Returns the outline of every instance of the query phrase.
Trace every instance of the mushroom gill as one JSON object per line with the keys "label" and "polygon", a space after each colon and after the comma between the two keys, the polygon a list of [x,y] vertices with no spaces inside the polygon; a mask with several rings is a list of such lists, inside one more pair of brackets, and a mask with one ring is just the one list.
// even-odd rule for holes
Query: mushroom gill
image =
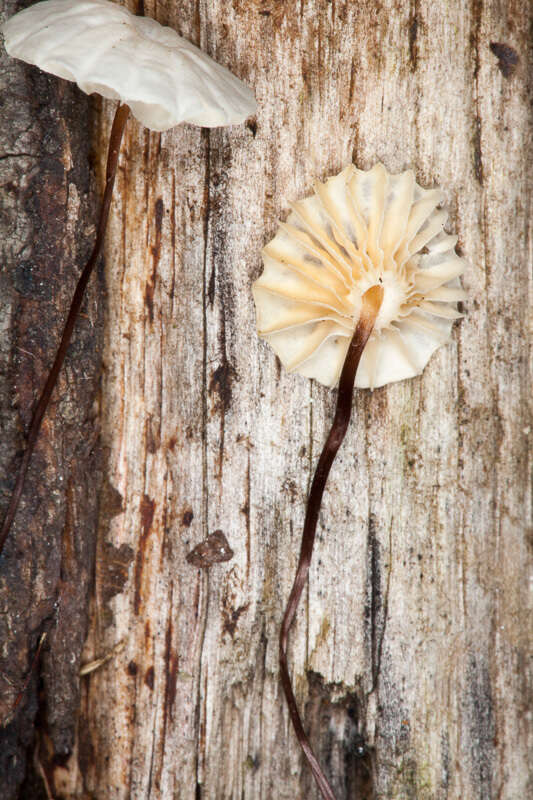
{"label": "mushroom gill", "polygon": [[444,198],[440,190],[420,188],[411,170],[390,175],[382,164],[377,164],[366,173],[350,165],[336,176],[315,184],[315,195],[293,204],[287,222],[281,224],[273,240],[263,250],[264,271],[253,287],[259,332],[287,368],[331,386],[336,385],[359,317],[363,293],[373,285],[381,285],[385,294],[372,333],[360,361],[355,386],[374,388],[420,374],[435,350],[449,339],[453,320],[461,316],[455,304],[466,297],[457,280],[464,270],[464,261],[454,252],[457,238],[442,231],[448,214],[439,207]]}

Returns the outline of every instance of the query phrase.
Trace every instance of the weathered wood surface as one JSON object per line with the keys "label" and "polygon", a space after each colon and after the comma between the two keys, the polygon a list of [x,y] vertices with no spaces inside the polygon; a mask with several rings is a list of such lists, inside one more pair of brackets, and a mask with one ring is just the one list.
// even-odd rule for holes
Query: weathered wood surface
{"label": "weathered wood surface", "polygon": [[[528,312],[532,131],[528,2],[324,2],[144,2],[143,9],[198,44],[255,88],[259,115],[247,125],[209,132],[186,126],[159,136],[132,124],[127,133],[106,256],[107,293],[101,427],[106,464],[86,662],[119,649],[104,666],[83,678],[76,750],[69,761],[48,772],[57,798],[309,798],[317,796],[293,736],[278,680],[276,636],[294,572],[311,471],[331,420],[335,393],[281,371],[270,349],[257,339],[250,285],[261,269],[260,251],[293,199],[309,194],[314,177],[325,178],[351,161],[366,169],[379,159],[393,172],[412,166],[421,185],[442,185],[462,251],[468,260],[466,318],[456,327],[453,343],[438,352],[420,378],[355,396],[355,415],[326,494],[307,598],[292,634],[291,666],[310,736],[340,798],[480,799],[521,800],[531,794],[527,763],[532,672],[528,671],[529,465]],[[186,562],[191,549],[217,529],[224,530],[235,557],[204,571]],[[113,108],[97,105],[94,145],[102,170]]]}
{"label": "weathered wood surface", "polygon": [[[101,280],[92,283],[76,335],[41,434],[16,520],[0,561],[0,796],[6,800],[18,797],[20,784],[25,781],[27,797],[35,797],[32,781],[36,743],[33,727],[37,712],[54,751],[60,757],[72,751],[79,686],[78,675],[81,651],[87,631],[87,609],[95,550],[98,431],[94,405],[99,380],[102,316],[97,299],[102,290]],[[3,515],[16,476],[31,411],[50,366],[80,265],[88,255],[94,230],[94,208],[90,180],[88,126],[89,102],[76,88],[8,58],[2,46],[0,57],[1,114],[0,151],[1,212],[0,331],[0,503]],[[30,675],[30,667],[40,636],[47,633],[38,669]],[[0,11],[2,22],[23,4],[6,0]]]}

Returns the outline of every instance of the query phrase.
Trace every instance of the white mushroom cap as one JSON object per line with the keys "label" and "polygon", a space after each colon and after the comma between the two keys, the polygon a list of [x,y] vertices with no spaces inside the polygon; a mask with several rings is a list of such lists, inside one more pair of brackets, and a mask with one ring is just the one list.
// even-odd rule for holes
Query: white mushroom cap
{"label": "white mushroom cap", "polygon": [[85,93],[97,92],[107,98],[117,99],[129,105],[133,114],[141,123],[154,130],[162,131],[183,122],[209,127],[239,123],[255,112],[256,104],[252,91],[227,70],[168,27],[164,27],[152,19],[133,15],[125,8],[107,0],[44,0],[14,15],[4,26],[5,47],[9,54],[62,78],[76,82]]}
{"label": "white mushroom cap", "polygon": [[467,297],[457,281],[466,264],[455,252],[457,238],[442,231],[448,213],[438,208],[443,199],[440,190],[424,190],[416,182],[412,171],[390,175],[381,163],[365,173],[350,165],[338,175],[315,185],[315,195],[292,205],[291,213],[274,238],[263,250],[264,271],[253,287],[259,335],[268,341],[286,368],[332,387],[338,382],[349,344],[359,317],[362,294],[375,283],[383,286],[384,297],[373,331],[361,358],[355,386],[373,388],[420,374],[434,351],[450,338],[453,320],[461,316],[455,303]]}

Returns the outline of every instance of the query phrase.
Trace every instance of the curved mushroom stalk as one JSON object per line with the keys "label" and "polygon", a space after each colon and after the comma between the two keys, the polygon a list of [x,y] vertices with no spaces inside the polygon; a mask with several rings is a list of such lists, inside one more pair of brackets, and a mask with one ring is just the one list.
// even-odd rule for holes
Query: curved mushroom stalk
{"label": "curved mushroom stalk", "polygon": [[281,680],[289,711],[297,737],[304,752],[316,781],[325,800],[335,800],[333,792],[315,756],[303,726],[290,680],[287,662],[287,652],[288,636],[307,578],[312,557],[318,519],[323,496],[330,470],[347,431],[351,416],[353,391],[357,370],[366,345],[373,329],[383,301],[384,291],[381,285],[375,285],[366,291],[362,298],[360,318],[350,343],[341,373],[334,421],[318,462],[309,494],[301,544],[300,556],[293,584],[282,622],[279,640],[279,656]]}
{"label": "curved mushroom stalk", "polygon": [[391,174],[380,163],[365,173],[351,165],[324,183],[316,182],[315,195],[293,204],[289,217],[263,251],[264,271],[253,286],[259,334],[268,341],[286,368],[330,386],[339,385],[335,419],[318,463],[308,500],[299,563],[280,631],[279,652],[281,679],[295,731],[324,799],[334,800],[333,792],[312,750],[299,715],[287,668],[287,639],[308,573],[322,498],[330,470],[349,423],[353,386],[373,388],[420,374],[434,351],[450,337],[453,320],[461,316],[455,304],[466,297],[457,280],[465,264],[454,252],[457,239],[442,230],[448,213],[439,208],[443,196],[439,190],[424,190],[416,182],[412,171]]}
{"label": "curved mushroom stalk", "polygon": [[54,361],[34,412],[27,436],[26,447],[0,533],[0,556],[12,525],[20,500],[27,472],[40,430],[42,422],[58,379],[81,307],[88,282],[97,263],[101,253],[108,221],[118,162],[120,147],[130,111],[129,105],[119,104],[114,118],[109,141],[106,171],[106,181],[99,218],[95,242],[91,255],[79,278],[73,297]]}

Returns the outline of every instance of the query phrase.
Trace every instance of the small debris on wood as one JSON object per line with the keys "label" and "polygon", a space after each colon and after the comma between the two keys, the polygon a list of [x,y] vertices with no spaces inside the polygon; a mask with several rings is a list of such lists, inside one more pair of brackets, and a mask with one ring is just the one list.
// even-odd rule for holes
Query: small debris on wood
{"label": "small debris on wood", "polygon": [[505,78],[508,78],[512,76],[519,61],[518,55],[514,49],[508,45],[502,43],[490,42],[490,51],[498,58],[498,67]]}
{"label": "small debris on wood", "polygon": [[81,666],[79,673],[80,677],[90,674],[104,665],[124,649],[125,641],[121,640],[113,649],[104,656],[100,658],[87,663]]}
{"label": "small debris on wood", "polygon": [[186,527],[190,527],[191,524],[194,517],[194,513],[193,513],[192,509],[188,509],[184,511],[182,518],[182,525]]}
{"label": "small debris on wood", "polygon": [[228,561],[233,557],[234,553],[229,544],[222,530],[216,530],[203,541],[194,547],[186,557],[187,562],[196,567],[203,568],[208,568],[216,563]]}

